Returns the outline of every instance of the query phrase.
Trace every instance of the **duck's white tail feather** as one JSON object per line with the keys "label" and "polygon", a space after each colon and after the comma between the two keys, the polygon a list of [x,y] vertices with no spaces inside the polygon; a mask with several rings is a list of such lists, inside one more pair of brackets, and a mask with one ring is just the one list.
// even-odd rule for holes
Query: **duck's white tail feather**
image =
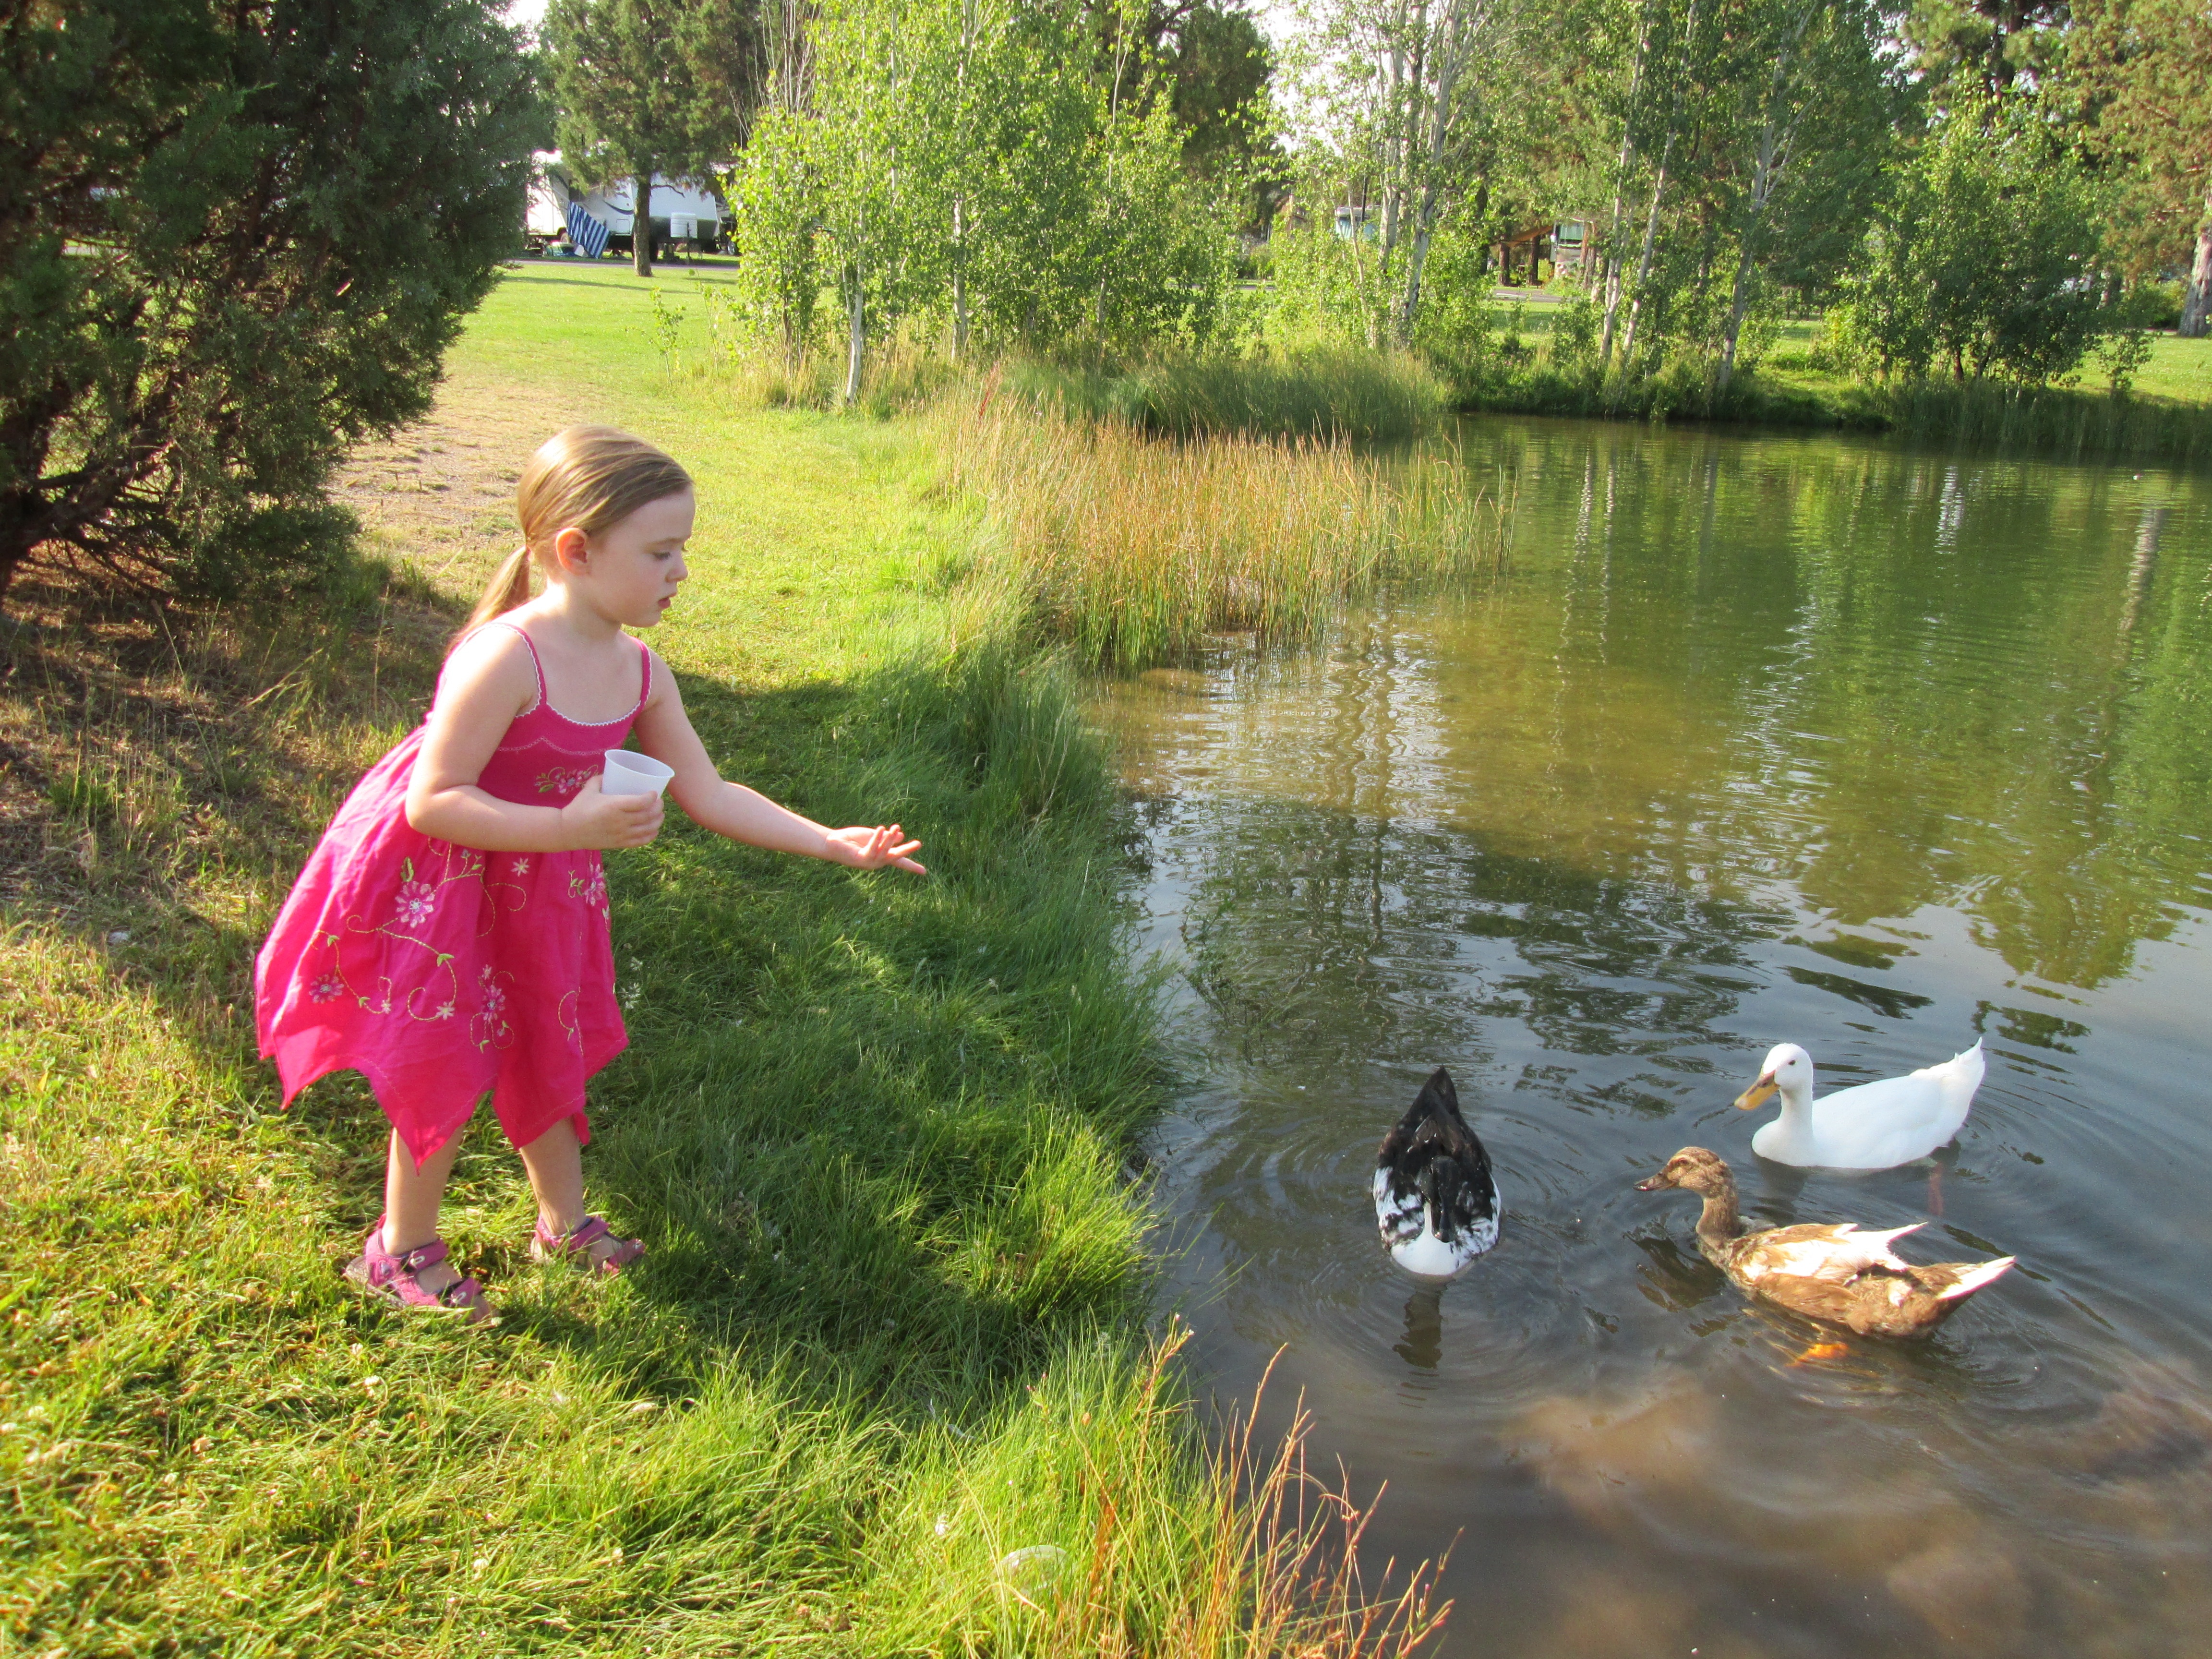
{"label": "duck's white tail feather", "polygon": [[1938,1077],[1945,1086],[1948,1096],[1955,1103],[1969,1103],[1985,1077],[1986,1063],[1983,1041],[1978,1038],[1975,1044],[1954,1055],[1951,1060],[1924,1068],[1920,1074]]}
{"label": "duck's white tail feather", "polygon": [[1917,1232],[1928,1224],[1916,1223],[1891,1229],[1864,1231],[1857,1234],[1856,1242],[1863,1246],[1866,1261],[1870,1265],[1878,1264],[1895,1269],[1902,1269],[1906,1264],[1894,1255],[1892,1246],[1897,1239]]}
{"label": "duck's white tail feather", "polygon": [[1947,1301],[1958,1299],[1971,1295],[2001,1277],[2016,1264],[2017,1257],[2007,1256],[1983,1263],[1961,1274],[1956,1282],[1938,1293],[1938,1299]]}

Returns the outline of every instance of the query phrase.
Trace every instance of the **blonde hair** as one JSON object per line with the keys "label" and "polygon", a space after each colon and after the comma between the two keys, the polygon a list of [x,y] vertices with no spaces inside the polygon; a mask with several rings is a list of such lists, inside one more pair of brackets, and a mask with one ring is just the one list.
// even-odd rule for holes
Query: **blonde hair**
{"label": "blonde hair", "polygon": [[652,444],[618,429],[600,426],[575,426],[558,433],[538,449],[522,471],[517,488],[516,511],[525,541],[500,564],[453,645],[456,647],[485,623],[529,600],[532,562],[551,567],[554,540],[562,530],[574,526],[590,537],[599,536],[642,506],[692,488],[693,479],[678,462]]}

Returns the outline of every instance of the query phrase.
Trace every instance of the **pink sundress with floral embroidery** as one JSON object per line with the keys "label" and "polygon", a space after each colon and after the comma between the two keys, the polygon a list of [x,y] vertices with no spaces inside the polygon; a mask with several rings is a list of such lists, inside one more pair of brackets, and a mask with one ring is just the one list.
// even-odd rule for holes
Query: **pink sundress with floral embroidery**
{"label": "pink sundress with floral embroidery", "polygon": [[[257,960],[255,981],[260,1053],[276,1062],[286,1103],[331,1071],[359,1069],[418,1163],[463,1127],[486,1091],[509,1141],[525,1146],[565,1117],[586,1140],[586,1082],[627,1045],[615,994],[606,883],[598,852],[489,853],[428,837],[409,825],[404,805],[423,732],[420,726],[378,762],[353,790],[309,858]],[[641,644],[640,699],[628,715],[605,724],[572,720],[551,707],[534,643],[529,644],[538,681],[536,702],[514,720],[477,781],[486,792],[506,801],[562,806],[604,769],[603,750],[622,744],[650,693],[651,659]]]}

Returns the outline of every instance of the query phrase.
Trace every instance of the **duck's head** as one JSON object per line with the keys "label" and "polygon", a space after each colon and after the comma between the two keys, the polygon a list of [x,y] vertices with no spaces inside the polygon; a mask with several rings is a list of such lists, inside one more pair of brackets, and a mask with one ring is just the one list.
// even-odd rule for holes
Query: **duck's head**
{"label": "duck's head", "polygon": [[1641,1192],[1677,1188],[1707,1196],[1734,1188],[1733,1176],[1725,1161],[1714,1152],[1703,1147],[1690,1146],[1679,1150],[1658,1172],[1637,1184]]}
{"label": "duck's head", "polygon": [[1752,1110],[1762,1106],[1778,1091],[1792,1097],[1810,1092],[1814,1077],[1813,1061],[1806,1049],[1794,1043],[1783,1043],[1774,1046],[1766,1054],[1758,1079],[1733,1102],[1737,1109]]}

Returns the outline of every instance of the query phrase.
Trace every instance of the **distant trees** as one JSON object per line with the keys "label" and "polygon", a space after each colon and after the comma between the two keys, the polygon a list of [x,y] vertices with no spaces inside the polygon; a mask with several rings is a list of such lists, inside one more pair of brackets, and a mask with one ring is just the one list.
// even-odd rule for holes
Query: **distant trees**
{"label": "distant trees", "polygon": [[[1787,288],[1832,277],[1850,255],[1877,197],[1901,100],[1876,0],[1432,0],[1413,5],[1327,0],[1304,88],[1315,125],[1301,159],[1310,183],[1351,216],[1344,237],[1320,221],[1277,252],[1290,305],[1314,319],[1355,307],[1370,340],[1419,341],[1464,358],[1445,334],[1487,330],[1465,289],[1486,289],[1485,243],[1570,216],[1591,225],[1588,349],[1600,374],[1648,375],[1682,356],[1705,362],[1722,391]],[[1430,262],[1440,236],[1452,243],[1440,274],[1453,292],[1431,294]],[[1312,293],[1314,272],[1327,268],[1346,300],[1325,304]]]}
{"label": "distant trees", "polygon": [[795,356],[812,327],[811,294],[834,287],[842,315],[846,397],[856,396],[871,345],[904,319],[942,325],[957,358],[978,328],[999,342],[1045,344],[1078,338],[1118,345],[1207,337],[1218,319],[1231,273],[1230,186],[1208,184],[1183,165],[1187,131],[1176,122],[1158,65],[1133,27],[1109,35],[1103,50],[1082,19],[1004,0],[825,0],[808,31],[805,93],[763,117],[731,181],[747,309],[758,331]]}
{"label": "distant trees", "polygon": [[2130,330],[2144,308],[2123,286],[2186,268],[2184,331],[2202,331],[2212,307],[2212,14],[2194,0],[1312,0],[1296,100],[1304,222],[1274,239],[1272,327],[1419,344],[1468,380],[1526,353],[1486,313],[1500,242],[1540,239],[1561,218],[1588,228],[1575,276],[1583,295],[1546,330],[1547,369],[1586,380],[1596,403],[1712,408],[1777,336],[1786,303],[1833,301],[1833,354],[1871,374],[1985,376],[2036,385],[2072,375],[2093,349],[2104,352],[2118,386],[2145,349]]}
{"label": "distant trees", "polygon": [[393,428],[426,410],[443,349],[517,241],[532,148],[544,140],[541,110],[521,39],[469,0],[75,0],[67,7],[0,0],[0,592],[35,548],[72,561],[99,578],[175,591],[219,593],[312,565],[339,546],[347,520],[320,493],[329,470],[353,440]]}
{"label": "distant trees", "polygon": [[[1316,121],[1301,167],[1310,186],[1352,207],[1359,222],[1340,250],[1323,245],[1294,252],[1293,260],[1334,267],[1352,290],[1369,343],[1407,343],[1418,331],[1428,259],[1439,228],[1464,202],[1480,221],[1495,196],[1523,113],[1541,102],[1552,87],[1541,46],[1553,8],[1532,0],[1331,0],[1310,19],[1312,32],[1301,65],[1302,98]],[[1335,226],[1319,223],[1310,234],[1334,235]]]}
{"label": "distant trees", "polygon": [[[869,352],[891,329],[943,327],[956,361],[972,342],[1119,345],[1218,338],[1224,319],[1259,317],[1279,338],[1325,335],[1425,350],[1466,374],[1522,350],[1487,313],[1498,243],[1541,239],[1559,218],[1584,225],[1580,300],[1550,331],[1547,362],[1615,393],[1665,384],[1665,406],[1713,405],[1777,338],[1788,303],[1838,298],[1837,349],[1871,372],[2063,378],[2119,319],[2118,284],[2194,256],[2184,322],[2198,330],[2212,301],[2212,16],[2193,0],[1308,0],[1275,88],[1276,53],[1235,0],[785,0],[767,76],[780,90],[731,178],[748,315],[788,356],[803,352],[834,292],[850,396]],[[1233,297],[1229,231],[1294,172],[1297,207],[1271,229],[1264,295]],[[701,16],[751,0],[555,0],[555,18],[689,6]],[[698,35],[735,39],[741,18]]]}
{"label": "distant trees", "polygon": [[714,167],[726,165],[744,138],[757,99],[763,59],[757,11],[750,0],[551,0],[544,16],[544,36],[559,115],[556,141],[569,167],[592,185],[629,178],[635,192],[633,267],[641,276],[652,274],[651,179],[654,173],[705,178]]}

